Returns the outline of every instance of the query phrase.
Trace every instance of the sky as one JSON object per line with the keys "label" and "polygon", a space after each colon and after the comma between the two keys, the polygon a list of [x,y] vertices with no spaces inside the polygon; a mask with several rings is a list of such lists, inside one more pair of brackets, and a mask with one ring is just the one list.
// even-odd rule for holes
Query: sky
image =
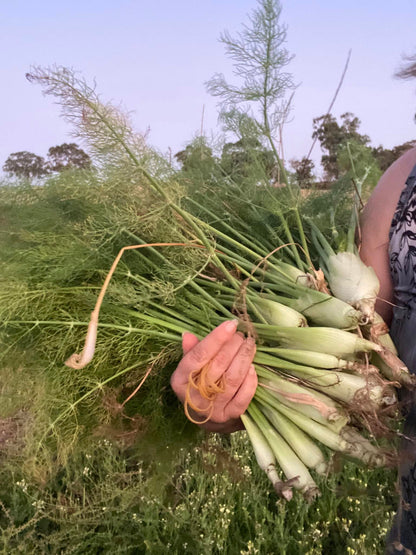
{"label": "sky", "polygon": [[[207,93],[205,83],[217,72],[223,72],[229,81],[233,81],[232,67],[219,40],[220,33],[226,29],[233,35],[248,21],[247,16],[258,4],[255,0],[40,0],[0,0],[0,168],[10,153],[26,150],[45,157],[50,146],[74,141],[69,124],[63,121],[52,98],[43,96],[40,87],[26,81],[25,75],[33,65],[47,67],[55,64],[76,69],[91,84],[95,81],[102,99],[119,105],[129,111],[136,131],[147,134],[149,144],[164,153],[179,151],[202,131],[209,137],[218,137],[221,131],[218,121],[217,99]],[[393,77],[404,55],[416,52],[416,0],[282,0],[281,23],[287,26],[286,48],[295,56],[288,68],[297,84],[290,120],[284,128],[283,143],[286,160],[307,155],[312,142],[312,120],[326,112],[337,87],[349,52],[351,56],[347,73],[332,112],[336,118],[348,110],[361,119],[361,132],[370,136],[373,145],[389,148],[415,138],[416,81],[401,81]],[[317,163],[320,157],[319,149],[315,149],[312,157]]]}

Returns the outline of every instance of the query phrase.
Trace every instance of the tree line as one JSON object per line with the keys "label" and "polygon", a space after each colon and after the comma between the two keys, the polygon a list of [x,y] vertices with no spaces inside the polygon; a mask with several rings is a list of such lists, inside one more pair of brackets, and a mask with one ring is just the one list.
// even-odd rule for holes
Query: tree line
{"label": "tree line", "polygon": [[92,163],[88,154],[75,143],[65,143],[49,148],[46,159],[43,157],[28,151],[21,151],[10,154],[3,165],[3,171],[11,177],[21,178],[29,180],[46,176],[56,172],[60,172],[71,169],[85,169],[91,167]]}
{"label": "tree line", "polygon": [[[292,109],[292,100],[297,86],[287,68],[293,57],[286,48],[287,27],[280,21],[282,7],[279,0],[258,0],[257,5],[249,17],[249,23],[234,36],[226,31],[219,37],[225,48],[226,55],[232,62],[234,69],[232,80],[217,72],[206,84],[208,92],[218,99],[219,117],[226,137],[233,136],[234,140],[225,143],[220,154],[214,155],[213,150],[204,137],[197,138],[174,156],[184,173],[209,177],[213,171],[213,163],[217,166],[216,170],[232,177],[249,177],[253,175],[251,166],[262,167],[263,175],[274,185],[280,185],[292,180],[302,187],[310,187],[318,181],[314,174],[314,162],[307,156],[284,163],[282,152],[283,127],[287,122]],[[314,119],[312,138],[319,142],[322,153],[321,162],[323,177],[317,185],[328,188],[351,169],[351,160],[355,158],[354,165],[376,164],[379,170],[383,171],[406,150],[415,145],[416,141],[410,141],[391,149],[370,146],[370,137],[360,132],[360,119],[351,112],[342,113],[339,121],[329,113]],[[3,166],[3,170],[10,176],[28,179],[39,178],[55,172],[77,168],[89,168],[92,163],[88,155],[74,143],[64,144],[49,148],[47,159],[29,152],[17,152],[10,155]]]}
{"label": "tree line", "polygon": [[[319,180],[314,174],[315,164],[309,157],[289,160],[291,171],[290,178],[303,188],[314,186],[328,188],[350,169],[350,161],[346,159],[345,152],[347,148],[354,152],[354,158],[376,165],[382,173],[408,149],[416,146],[416,141],[409,141],[389,149],[381,145],[377,147],[371,146],[369,136],[360,132],[361,120],[350,111],[340,115],[340,121],[330,114],[314,118],[312,138],[318,141],[322,154],[320,161],[323,175]],[[207,174],[211,171],[214,163],[219,164],[223,173],[236,178],[248,177],[251,173],[250,166],[261,165],[272,184],[279,185],[278,168],[273,151],[264,144],[258,136],[250,135],[241,137],[238,141],[225,143],[219,157],[214,156],[213,150],[203,137],[197,138],[174,156],[184,172],[191,173],[202,172]]]}
{"label": "tree line", "polygon": [[[360,132],[361,120],[350,111],[340,115],[340,121],[330,114],[314,118],[312,138],[318,140],[322,152],[321,161],[323,177],[318,184],[314,172],[314,163],[310,158],[292,159],[289,163],[292,170],[291,178],[302,187],[306,188],[317,184],[322,187],[328,187],[342,176],[343,170],[340,154],[348,143],[374,159],[381,171],[385,171],[389,166],[407,150],[416,145],[416,141],[409,141],[389,149],[382,146],[375,147],[371,146],[369,136]],[[254,164],[262,166],[266,174],[275,185],[278,180],[278,168],[274,152],[263,143],[259,137],[253,134],[245,134],[235,142],[225,142],[219,157],[215,157],[212,149],[204,138],[197,138],[174,156],[182,171],[190,173],[197,170],[203,172],[211,167],[213,162],[219,164],[224,174],[236,177],[242,177],[251,175],[250,166]],[[29,180],[43,177],[54,173],[72,169],[86,169],[92,167],[92,161],[89,155],[75,143],[65,143],[49,148],[46,158],[27,151],[16,152],[9,155],[3,166],[3,171],[11,177],[20,178]]]}

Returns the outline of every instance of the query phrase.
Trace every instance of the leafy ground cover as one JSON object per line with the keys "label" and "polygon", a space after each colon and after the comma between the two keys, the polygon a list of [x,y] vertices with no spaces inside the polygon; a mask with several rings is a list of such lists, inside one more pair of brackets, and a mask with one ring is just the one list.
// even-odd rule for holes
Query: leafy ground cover
{"label": "leafy ground cover", "polygon": [[113,440],[99,439],[69,459],[53,479],[41,484],[28,480],[10,460],[3,466],[0,474],[2,545],[4,553],[164,553],[168,548],[171,553],[228,553],[232,554],[271,553],[287,554],[356,553],[374,554],[383,553],[384,538],[390,524],[395,504],[394,474],[383,470],[369,471],[350,463],[340,463],[344,467],[321,484],[322,496],[308,506],[300,496],[289,502],[277,499],[253,459],[251,446],[244,432],[226,438],[215,435],[200,437],[196,443],[180,447],[168,441],[164,444],[146,441],[140,450],[121,450]]}

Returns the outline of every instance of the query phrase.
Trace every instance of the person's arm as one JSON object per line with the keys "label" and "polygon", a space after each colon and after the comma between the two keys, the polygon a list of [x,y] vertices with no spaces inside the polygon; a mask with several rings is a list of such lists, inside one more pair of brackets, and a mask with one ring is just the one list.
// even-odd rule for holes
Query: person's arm
{"label": "person's arm", "polygon": [[[171,377],[171,386],[180,400],[184,403],[190,372],[200,369],[209,364],[207,380],[212,383],[223,377],[225,384],[225,392],[217,394],[214,401],[212,414],[209,421],[200,426],[209,431],[228,433],[244,428],[239,416],[244,413],[254,395],[257,385],[257,376],[252,363],[256,349],[254,339],[245,337],[237,331],[237,321],[226,321],[216,328],[201,341],[194,335],[186,332],[183,337],[183,346],[184,356]],[[199,408],[207,408],[207,401],[202,398],[196,390],[192,389],[191,394],[192,403]],[[204,419],[204,413],[198,414],[193,413],[192,418],[197,421]]]}
{"label": "person's arm", "polygon": [[389,325],[392,317],[393,288],[390,270],[388,251],[389,243],[389,232],[394,212],[408,176],[416,163],[416,148],[412,148],[403,155],[387,169],[380,179],[363,211],[360,223],[360,238],[361,242],[360,255],[363,261],[374,269],[380,281],[380,291],[376,306],[376,310]]}

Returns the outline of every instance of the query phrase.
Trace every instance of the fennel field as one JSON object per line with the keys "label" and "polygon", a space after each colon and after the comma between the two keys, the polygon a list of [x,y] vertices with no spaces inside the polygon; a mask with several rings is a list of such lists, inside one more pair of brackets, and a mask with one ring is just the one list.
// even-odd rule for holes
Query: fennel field
{"label": "fennel field", "polygon": [[308,505],[299,494],[289,502],[278,499],[253,459],[252,450],[245,433],[236,433],[229,437],[215,435],[203,436],[182,447],[167,441],[165,445],[152,445],[147,441],[148,452],[141,458],[120,450],[112,441],[101,439],[70,459],[53,480],[42,484],[28,482],[17,468],[4,460],[0,474],[2,553],[74,553],[161,554],[165,552],[183,554],[277,554],[281,555],[356,554],[374,555],[383,553],[385,535],[389,527],[395,504],[395,486],[393,473],[381,470],[369,471],[350,463],[340,463],[344,467],[320,484],[323,495]]}
{"label": "fennel field", "polygon": [[[75,349],[102,279],[119,247],[129,242],[124,226],[134,221],[133,232],[139,233],[138,211],[144,209],[141,192],[134,180],[123,188],[118,181],[113,188],[89,174],[67,173],[53,179],[41,189],[24,186],[1,189],[2,290],[0,307],[3,322],[9,323],[2,331],[0,378],[0,546],[2,553],[96,554],[100,553],[135,554],[183,553],[196,554],[275,554],[282,555],[329,554],[380,554],[397,502],[395,470],[369,470],[339,457],[332,460],[332,472],[327,479],[317,478],[322,495],[308,505],[299,493],[288,503],[278,498],[256,462],[245,432],[224,436],[203,433],[185,419],[182,408],[167,384],[179,353],[170,356],[146,382],[141,391],[123,408],[120,403],[134,390],[142,375],[135,366],[139,353],[156,348],[155,342],[138,344],[134,335],[115,329],[98,335],[98,359],[85,369],[76,372],[63,366],[63,360]],[[117,274],[104,310],[104,318],[117,317],[117,307],[139,302],[137,291],[127,284],[125,267]],[[141,258],[133,253],[128,260],[128,269],[140,271]],[[161,230],[147,225],[145,241]],[[117,370],[131,367],[130,371],[120,376]],[[121,215],[128,220],[120,223]]]}
{"label": "fennel field", "polygon": [[[384,552],[384,542],[398,501],[395,469],[369,469],[334,455],[331,459],[331,474],[316,479],[322,495],[309,504],[297,492],[289,503],[278,498],[256,461],[245,432],[227,435],[206,434],[186,420],[182,407],[169,385],[169,378],[181,355],[181,333],[192,319],[202,322],[198,332],[205,333],[231,314],[216,302],[217,313],[212,307],[215,293],[207,300],[198,280],[204,272],[223,279],[214,243],[228,233],[264,254],[283,244],[292,258],[300,258],[295,246],[302,240],[298,214],[309,215],[328,237],[341,243],[350,219],[351,184],[348,176],[324,195],[303,199],[297,188],[273,188],[256,149],[250,152],[249,162],[228,175],[214,156],[203,157],[197,144],[187,168],[179,172],[128,127],[128,118],[109,105],[103,105],[95,92],[66,71],[38,77],[50,84],[47,92],[57,97],[65,114],[92,152],[97,167],[86,170],[70,170],[50,176],[42,185],[1,183],[0,193],[0,552],[4,554],[179,554],[376,555]],[[94,359],[82,370],[64,365],[70,354],[81,350],[91,311],[114,259],[125,245],[150,245],[175,242],[175,248],[126,251],[109,287],[102,307]],[[198,241],[209,248],[186,248]],[[353,167],[361,169],[358,153]],[[227,270],[233,282],[235,266]],[[182,320],[175,322],[178,306]],[[136,388],[146,375],[142,389]]]}

